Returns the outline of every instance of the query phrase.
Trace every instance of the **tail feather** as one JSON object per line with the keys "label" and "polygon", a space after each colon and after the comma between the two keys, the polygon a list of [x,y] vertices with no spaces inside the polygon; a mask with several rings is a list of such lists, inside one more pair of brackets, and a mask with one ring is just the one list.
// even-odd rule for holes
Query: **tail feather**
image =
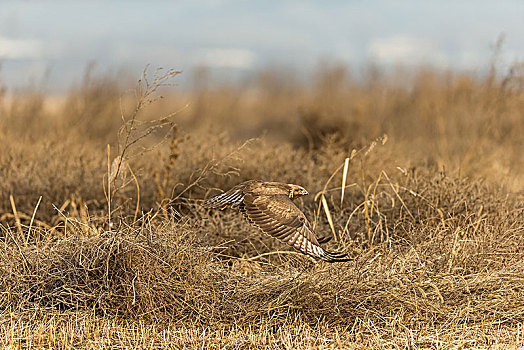
{"label": "tail feather", "polygon": [[323,244],[328,242],[331,241],[332,237],[333,236],[324,236],[316,239],[319,244]]}
{"label": "tail feather", "polygon": [[320,258],[321,260],[332,263],[333,262],[343,262],[352,261],[353,259],[349,257],[346,253],[338,252],[331,252],[325,251],[325,255]]}

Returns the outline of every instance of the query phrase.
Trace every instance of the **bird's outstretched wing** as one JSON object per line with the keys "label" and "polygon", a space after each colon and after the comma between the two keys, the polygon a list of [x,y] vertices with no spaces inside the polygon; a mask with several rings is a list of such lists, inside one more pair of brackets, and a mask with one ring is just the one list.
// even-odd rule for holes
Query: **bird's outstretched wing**
{"label": "bird's outstretched wing", "polygon": [[244,182],[232,188],[228,191],[210,198],[203,202],[202,206],[209,208],[217,208],[224,209],[229,206],[237,206],[242,203],[244,197],[244,193],[243,191],[248,184],[248,183]]}
{"label": "bird's outstretched wing", "polygon": [[303,253],[328,262],[332,262],[347,261],[351,260],[346,254],[326,251],[320,245],[308,220],[299,208],[285,195],[254,195],[248,192],[243,197],[243,204],[239,207],[249,221],[260,228],[264,232],[292,246]]}

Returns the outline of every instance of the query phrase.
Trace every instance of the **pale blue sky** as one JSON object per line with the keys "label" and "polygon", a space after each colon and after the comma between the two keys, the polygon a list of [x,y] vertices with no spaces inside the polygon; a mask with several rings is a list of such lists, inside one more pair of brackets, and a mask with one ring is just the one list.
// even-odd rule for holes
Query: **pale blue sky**
{"label": "pale blue sky", "polygon": [[355,71],[370,62],[388,67],[400,64],[407,66],[430,65],[440,68],[480,71],[486,68],[492,52],[491,47],[501,33],[505,34],[504,56],[506,61],[524,60],[524,2],[520,1],[338,1],[268,1],[222,0],[172,1],[71,1],[61,0],[19,1],[0,0],[0,80],[10,88],[27,86],[30,82],[47,89],[60,91],[81,78],[88,63],[95,61],[99,72],[123,70],[137,77],[147,64],[184,70],[186,82],[196,67],[205,66],[225,80],[233,80],[274,64],[284,65],[300,72],[311,72],[322,59],[346,64]]}

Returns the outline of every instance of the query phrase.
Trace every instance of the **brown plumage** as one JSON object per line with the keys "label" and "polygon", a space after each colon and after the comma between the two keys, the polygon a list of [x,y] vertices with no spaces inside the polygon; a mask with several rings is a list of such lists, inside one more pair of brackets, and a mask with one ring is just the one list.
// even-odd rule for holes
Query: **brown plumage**
{"label": "brown plumage", "polygon": [[251,223],[259,228],[264,232],[292,246],[304,254],[329,262],[347,261],[352,260],[344,253],[328,252],[319,245],[331,239],[324,237],[317,239],[311,225],[303,213],[291,200],[309,193],[301,186],[276,182],[266,182],[259,180],[250,180],[237,185],[228,191],[208,199],[203,203],[203,207],[224,209],[228,207],[238,208]]}

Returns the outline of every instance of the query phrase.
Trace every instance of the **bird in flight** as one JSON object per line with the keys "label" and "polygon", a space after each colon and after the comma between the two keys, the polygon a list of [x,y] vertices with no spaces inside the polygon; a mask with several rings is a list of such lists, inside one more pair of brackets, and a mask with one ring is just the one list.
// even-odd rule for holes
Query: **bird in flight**
{"label": "bird in flight", "polygon": [[351,260],[346,253],[330,252],[321,247],[322,243],[328,242],[331,238],[322,237],[317,239],[310,223],[302,211],[291,200],[309,194],[302,186],[277,182],[267,182],[259,180],[251,180],[236,185],[228,191],[205,200],[203,206],[209,208],[219,208],[223,210],[229,207],[239,209],[250,222],[264,232],[286,243],[301,252],[312,257],[328,262],[341,262]]}

